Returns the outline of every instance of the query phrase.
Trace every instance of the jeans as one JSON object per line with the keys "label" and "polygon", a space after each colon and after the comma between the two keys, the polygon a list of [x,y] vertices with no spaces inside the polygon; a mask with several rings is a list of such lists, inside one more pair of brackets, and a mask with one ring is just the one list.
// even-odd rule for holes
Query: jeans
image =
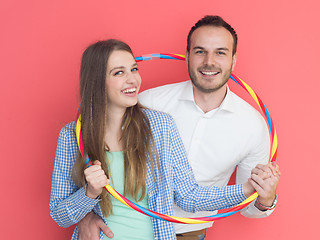
{"label": "jeans", "polygon": [[175,235],[177,236],[177,240],[205,240],[206,234],[206,229],[201,230],[192,232],[191,232],[179,234]]}

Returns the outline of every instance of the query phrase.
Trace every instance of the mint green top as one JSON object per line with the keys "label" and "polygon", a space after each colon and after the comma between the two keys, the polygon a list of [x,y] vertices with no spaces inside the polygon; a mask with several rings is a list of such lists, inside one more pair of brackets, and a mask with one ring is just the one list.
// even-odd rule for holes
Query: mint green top
{"label": "mint green top", "polygon": [[[108,226],[114,234],[113,240],[123,240],[127,239],[134,240],[150,240],[154,239],[153,228],[151,218],[132,209],[123,204],[111,196],[113,209],[113,214],[108,217],[107,220]],[[120,152],[107,152],[107,156],[110,164],[111,180],[111,186],[118,192],[123,195],[124,191],[124,156],[122,151]],[[146,208],[149,208],[148,201],[148,195],[147,193],[142,201],[138,202],[138,204]],[[131,201],[135,202],[131,196],[125,196]],[[110,239],[104,235],[104,240]]]}

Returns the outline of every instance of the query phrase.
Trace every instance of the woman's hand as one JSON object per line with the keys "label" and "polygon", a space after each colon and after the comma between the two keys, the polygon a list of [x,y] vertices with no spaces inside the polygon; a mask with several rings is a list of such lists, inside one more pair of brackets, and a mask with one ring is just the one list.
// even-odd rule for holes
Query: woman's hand
{"label": "woman's hand", "polygon": [[104,171],[101,167],[101,162],[97,160],[93,163],[93,165],[87,168],[84,172],[87,183],[86,194],[86,196],[91,198],[94,199],[98,197],[102,192],[103,188],[110,183],[110,181],[107,177]]}
{"label": "woman's hand", "polygon": [[247,198],[252,195],[255,191],[255,190],[249,181],[247,181],[247,182],[243,184],[243,189],[244,193]]}

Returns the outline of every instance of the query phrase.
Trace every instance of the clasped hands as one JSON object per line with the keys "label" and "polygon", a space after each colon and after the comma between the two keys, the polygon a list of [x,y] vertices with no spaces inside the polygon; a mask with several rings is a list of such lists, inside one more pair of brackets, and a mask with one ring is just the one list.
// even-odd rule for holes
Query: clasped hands
{"label": "clasped hands", "polygon": [[261,205],[269,207],[271,207],[276,197],[276,191],[277,187],[280,177],[281,173],[279,170],[279,166],[275,164],[274,166],[273,163],[269,163],[265,165],[259,164],[254,168],[252,169],[251,174],[251,178],[248,179],[248,181],[255,190],[259,195],[256,202],[255,206],[261,210],[266,210],[261,208]]}

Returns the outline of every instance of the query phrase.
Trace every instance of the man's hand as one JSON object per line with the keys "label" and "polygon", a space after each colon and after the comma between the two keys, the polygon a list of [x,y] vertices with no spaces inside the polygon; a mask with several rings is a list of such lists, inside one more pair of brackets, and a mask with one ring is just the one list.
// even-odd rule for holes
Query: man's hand
{"label": "man's hand", "polygon": [[[279,180],[281,173],[280,173],[278,165],[273,166],[270,162],[269,164],[265,165],[259,164],[252,170],[251,175],[251,179],[249,179],[249,181],[255,189],[259,195],[257,199],[258,202],[267,207],[272,206],[274,200],[276,196],[276,191]],[[262,210],[258,203],[256,202],[255,206],[261,210]]]}
{"label": "man's hand", "polygon": [[86,215],[78,224],[79,232],[79,240],[100,240],[99,236],[101,229],[105,235],[109,238],[112,238],[114,235],[110,229],[99,216],[91,211],[91,212]]}

